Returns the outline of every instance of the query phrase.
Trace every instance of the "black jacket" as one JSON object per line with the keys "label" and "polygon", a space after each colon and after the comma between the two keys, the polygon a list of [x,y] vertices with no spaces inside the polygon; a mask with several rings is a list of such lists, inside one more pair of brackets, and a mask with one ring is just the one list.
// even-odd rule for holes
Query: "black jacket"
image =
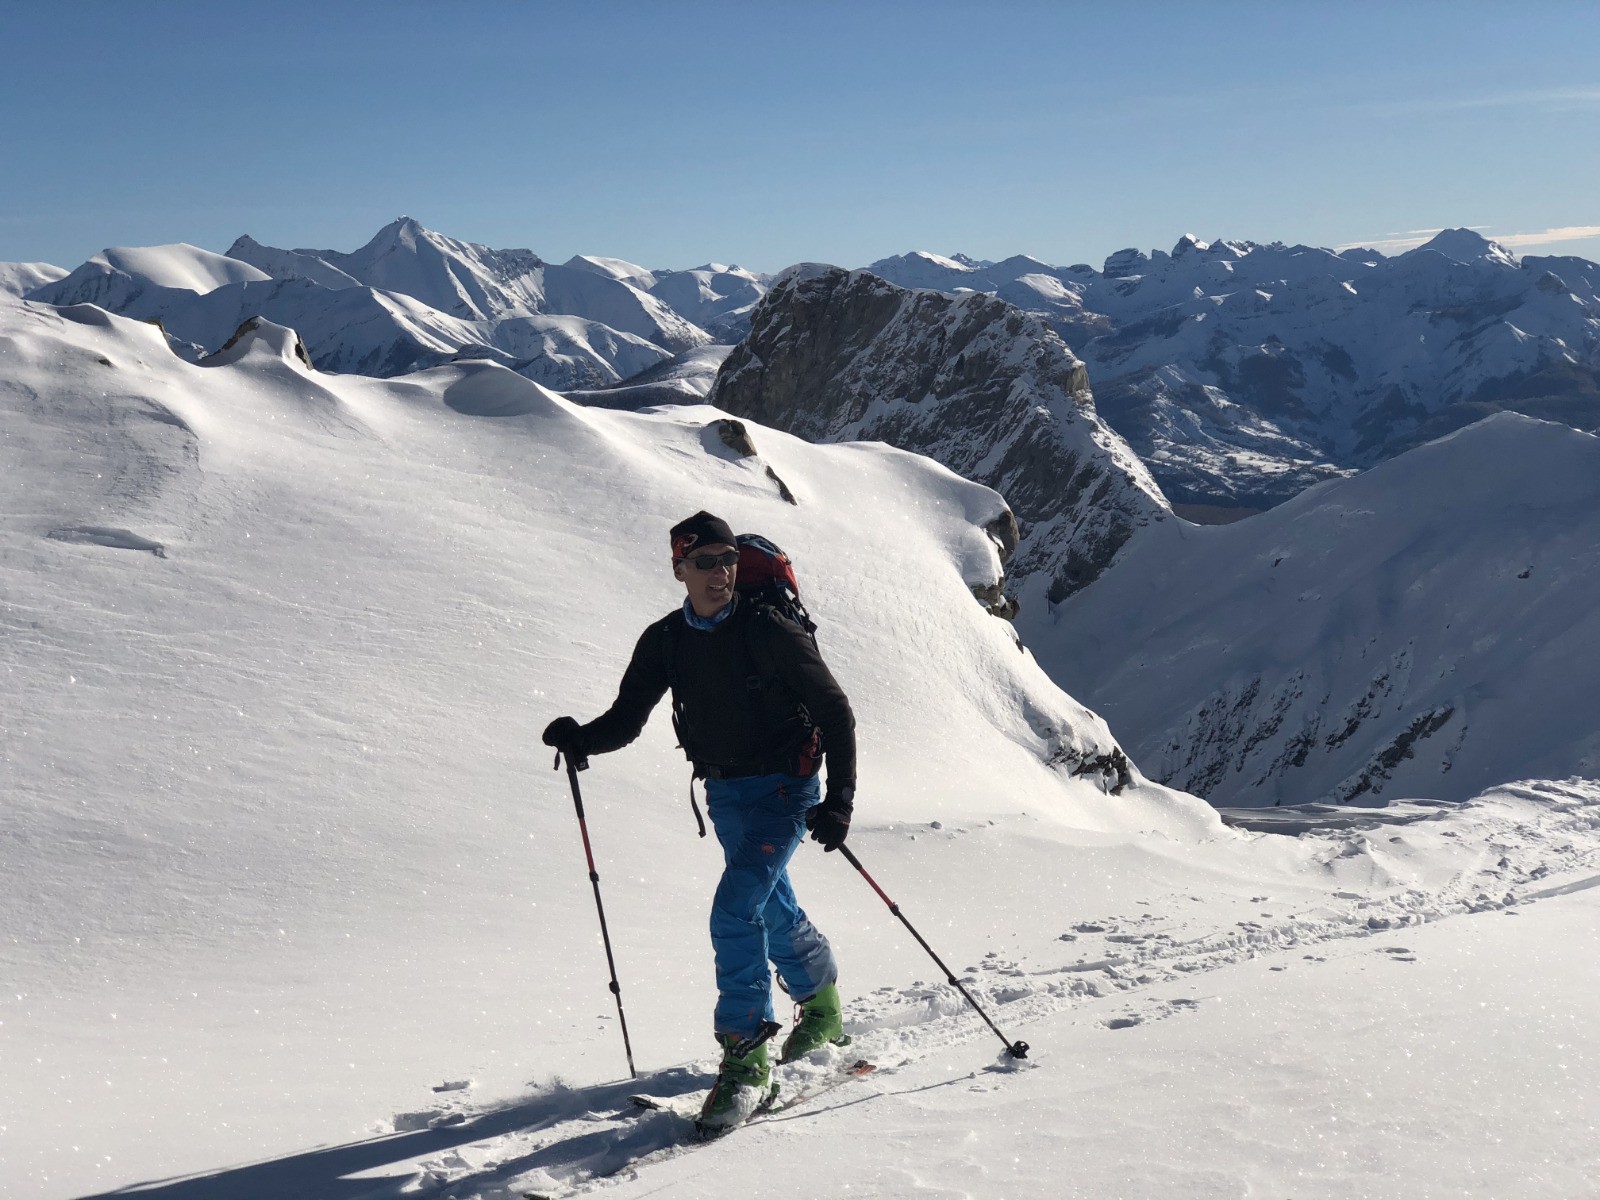
{"label": "black jacket", "polygon": [[788,771],[815,728],[821,732],[830,792],[855,783],[854,717],[848,700],[806,632],[770,607],[739,598],[734,612],[710,632],[691,627],[680,610],[652,623],[639,638],[611,709],[581,728],[586,751],[600,754],[621,748],[637,738],[655,705],[671,686],[684,750],[695,764],[731,775]]}

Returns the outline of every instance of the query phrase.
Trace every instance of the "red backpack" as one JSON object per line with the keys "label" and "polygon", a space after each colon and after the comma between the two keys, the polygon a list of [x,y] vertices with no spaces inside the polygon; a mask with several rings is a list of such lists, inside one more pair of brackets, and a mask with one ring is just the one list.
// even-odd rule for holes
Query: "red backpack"
{"label": "red backpack", "polygon": [[804,630],[816,645],[816,624],[810,617],[800,599],[799,587],[792,560],[773,542],[760,534],[738,534],[736,539],[739,556],[736,579],[736,590],[749,601],[769,606]]}

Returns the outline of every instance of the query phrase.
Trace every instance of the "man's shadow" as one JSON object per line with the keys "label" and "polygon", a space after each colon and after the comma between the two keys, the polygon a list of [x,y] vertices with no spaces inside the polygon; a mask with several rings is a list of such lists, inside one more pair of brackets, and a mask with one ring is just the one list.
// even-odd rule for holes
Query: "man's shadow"
{"label": "man's shadow", "polygon": [[[640,1079],[578,1088],[557,1087],[478,1114],[463,1122],[376,1137],[201,1174],[140,1183],[80,1198],[90,1200],[137,1197],[141,1200],[416,1200],[434,1189],[417,1187],[417,1169],[369,1179],[352,1176],[446,1154],[452,1149],[512,1133],[522,1134],[527,1151],[469,1176],[474,1187],[489,1187],[534,1170],[545,1170],[556,1184],[612,1174],[647,1154],[693,1139],[693,1123],[675,1113],[639,1110],[627,1098],[642,1091],[667,1099],[710,1087],[711,1075],[679,1066]],[[462,1179],[440,1180],[440,1189]]]}

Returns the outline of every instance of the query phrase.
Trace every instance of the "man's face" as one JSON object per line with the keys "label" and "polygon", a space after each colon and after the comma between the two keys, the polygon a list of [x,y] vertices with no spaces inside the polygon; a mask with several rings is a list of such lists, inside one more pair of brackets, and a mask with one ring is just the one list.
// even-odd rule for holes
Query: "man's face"
{"label": "man's face", "polygon": [[727,605],[733,597],[737,563],[711,565],[709,569],[702,569],[701,563],[709,564],[710,560],[737,554],[736,547],[723,543],[694,547],[685,558],[676,562],[673,568],[675,577],[684,583],[690,603],[697,615],[704,617],[713,616]]}

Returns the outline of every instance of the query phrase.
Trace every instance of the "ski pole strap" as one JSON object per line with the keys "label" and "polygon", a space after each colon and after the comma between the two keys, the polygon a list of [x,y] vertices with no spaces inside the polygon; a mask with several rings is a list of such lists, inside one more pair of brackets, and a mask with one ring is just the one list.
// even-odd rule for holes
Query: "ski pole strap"
{"label": "ski pole strap", "polygon": [[703,839],[707,836],[707,830],[694,790],[695,775],[691,775],[689,783],[689,798],[692,810],[697,823],[699,837]]}
{"label": "ski pole strap", "polygon": [[554,769],[561,770],[563,757],[579,771],[589,770],[589,762],[587,757],[583,755],[575,755],[570,752],[565,752],[558,748],[555,754]]}

